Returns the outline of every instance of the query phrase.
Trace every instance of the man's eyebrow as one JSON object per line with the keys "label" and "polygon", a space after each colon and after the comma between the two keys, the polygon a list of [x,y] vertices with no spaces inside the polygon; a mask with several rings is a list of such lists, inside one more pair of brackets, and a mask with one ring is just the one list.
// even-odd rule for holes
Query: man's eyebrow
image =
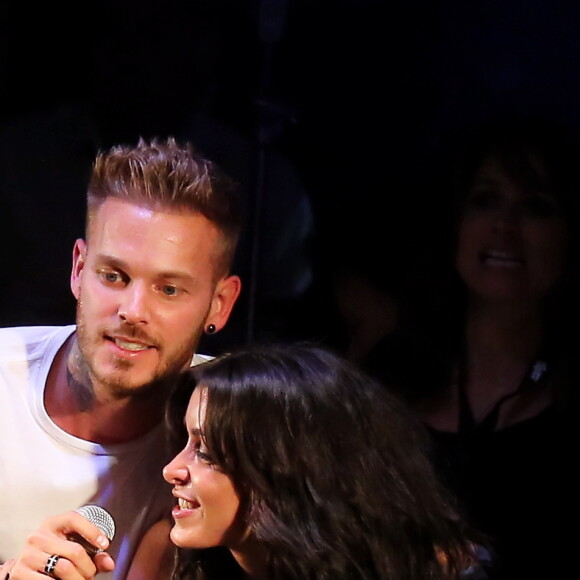
{"label": "man's eyebrow", "polygon": [[128,267],[128,263],[120,259],[110,255],[102,253],[98,253],[96,256],[96,262],[106,262],[120,269],[124,270]]}
{"label": "man's eyebrow", "polygon": [[[107,254],[100,253],[96,255],[97,262],[105,262],[115,268],[126,272],[132,268],[129,263],[121,259]],[[194,277],[188,272],[172,270],[165,271],[161,271],[157,273],[156,277],[160,279],[171,279],[194,280]]]}
{"label": "man's eyebrow", "polygon": [[195,278],[189,273],[178,271],[162,271],[158,273],[157,277],[161,279],[169,279],[190,280],[195,280]]}

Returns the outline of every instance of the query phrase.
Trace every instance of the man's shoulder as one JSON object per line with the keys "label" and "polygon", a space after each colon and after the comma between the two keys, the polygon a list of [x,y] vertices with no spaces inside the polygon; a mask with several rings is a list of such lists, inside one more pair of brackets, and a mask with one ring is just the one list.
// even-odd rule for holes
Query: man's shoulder
{"label": "man's shoulder", "polygon": [[23,339],[30,340],[41,339],[45,337],[49,337],[60,332],[68,333],[69,334],[75,329],[75,325],[45,325],[29,326],[22,326],[0,327],[0,339],[6,341],[15,340],[19,341]]}
{"label": "man's shoulder", "polygon": [[29,354],[43,348],[54,340],[56,340],[62,344],[75,328],[74,324],[66,326],[24,326],[6,327],[0,328],[0,353],[7,355],[14,352],[24,354],[25,352]]}

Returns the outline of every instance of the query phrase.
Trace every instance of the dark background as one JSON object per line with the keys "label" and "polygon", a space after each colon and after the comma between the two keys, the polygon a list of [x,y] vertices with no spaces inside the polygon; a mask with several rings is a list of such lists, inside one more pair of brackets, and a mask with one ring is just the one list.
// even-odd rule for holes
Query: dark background
{"label": "dark background", "polygon": [[326,336],[334,313],[327,272],[339,261],[358,263],[388,286],[419,265],[424,248],[434,249],[448,210],[447,174],[462,140],[473,128],[500,115],[527,114],[547,116],[577,131],[580,121],[580,2],[569,0],[416,0],[262,0],[190,0],[27,3],[3,0],[0,21],[0,324],[62,324],[74,321],[74,304],[68,283],[73,242],[83,234],[85,184],[95,150],[119,143],[135,143],[138,137],[171,136],[191,140],[238,180],[250,208],[250,225],[242,241],[237,267],[245,283],[241,302],[228,329],[207,345],[208,351],[234,341],[258,337],[309,338]]}

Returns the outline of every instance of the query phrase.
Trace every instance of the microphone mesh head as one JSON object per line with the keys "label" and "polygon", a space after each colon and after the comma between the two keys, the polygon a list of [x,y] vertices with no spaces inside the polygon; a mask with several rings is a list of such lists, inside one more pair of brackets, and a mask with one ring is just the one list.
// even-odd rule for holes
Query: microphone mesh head
{"label": "microphone mesh head", "polygon": [[115,533],[115,523],[111,515],[103,508],[97,505],[85,505],[75,510],[100,529],[111,542],[113,540]]}

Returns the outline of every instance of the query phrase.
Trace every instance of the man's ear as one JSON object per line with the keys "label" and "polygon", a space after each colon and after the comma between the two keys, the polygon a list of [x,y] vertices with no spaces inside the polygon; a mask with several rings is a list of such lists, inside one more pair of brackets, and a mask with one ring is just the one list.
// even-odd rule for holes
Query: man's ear
{"label": "man's ear", "polygon": [[84,267],[86,254],[86,242],[81,239],[77,239],[74,245],[72,257],[72,267],[70,281],[70,286],[73,294],[78,301],[80,296],[81,278],[82,271]]}
{"label": "man's ear", "polygon": [[222,329],[226,324],[233,309],[234,305],[240,294],[241,290],[241,279],[235,275],[231,275],[219,281],[214,292],[209,313],[206,319],[206,326],[213,323],[216,332]]}

